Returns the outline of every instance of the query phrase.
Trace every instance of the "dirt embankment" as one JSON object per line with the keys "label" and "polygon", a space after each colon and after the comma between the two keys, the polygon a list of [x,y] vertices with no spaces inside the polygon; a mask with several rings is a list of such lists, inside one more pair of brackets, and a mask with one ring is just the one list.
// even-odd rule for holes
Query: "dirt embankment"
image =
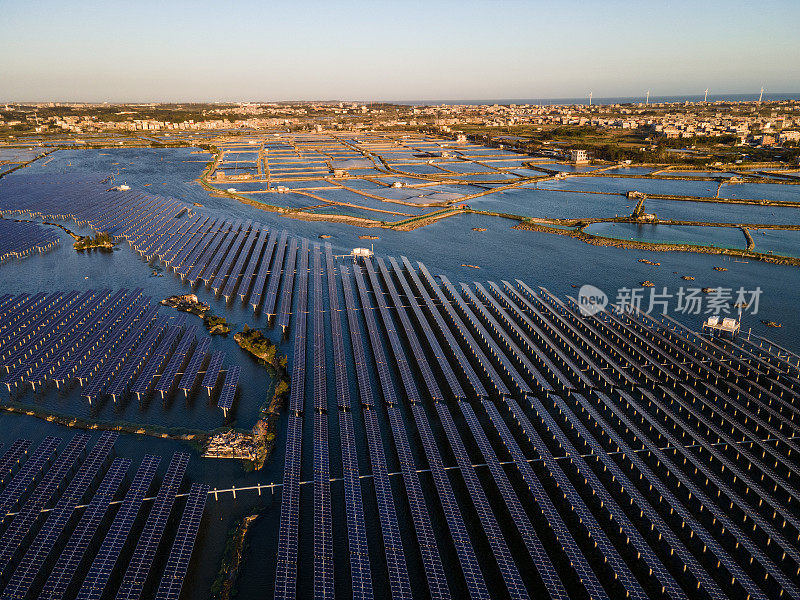
{"label": "dirt embankment", "polygon": [[661,252],[677,251],[690,252],[745,258],[775,264],[795,266],[800,266],[800,258],[777,255],[772,255],[746,250],[693,245],[689,244],[659,243],[644,242],[632,240],[625,240],[588,234],[580,230],[560,229],[534,223],[522,222],[513,227],[514,229],[536,231],[572,237],[592,245]]}

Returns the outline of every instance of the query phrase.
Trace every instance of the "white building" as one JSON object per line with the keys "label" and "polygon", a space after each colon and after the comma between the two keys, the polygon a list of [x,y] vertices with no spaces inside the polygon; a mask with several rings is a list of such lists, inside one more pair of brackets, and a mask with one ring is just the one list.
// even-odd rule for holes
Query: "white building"
{"label": "white building", "polygon": [[588,158],[586,150],[570,150],[570,158],[571,162],[578,164],[579,163],[588,163]]}

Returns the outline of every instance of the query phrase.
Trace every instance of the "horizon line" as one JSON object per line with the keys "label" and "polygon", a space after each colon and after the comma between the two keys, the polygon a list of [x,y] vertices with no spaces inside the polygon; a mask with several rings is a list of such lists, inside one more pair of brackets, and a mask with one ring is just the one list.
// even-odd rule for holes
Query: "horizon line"
{"label": "horizon line", "polygon": [[[444,104],[505,103],[535,103],[532,101],[547,101],[589,99],[588,91],[584,96],[552,96],[532,97],[456,98],[425,98],[391,99],[320,98],[310,99],[275,99],[201,100],[197,99],[171,100],[95,100],[61,99],[18,100],[2,99],[0,103],[22,105],[47,103],[117,105],[153,104],[238,104],[242,103],[261,104],[302,103],[345,103],[406,105],[411,103],[430,104],[440,103]],[[704,90],[697,93],[674,93],[661,95],[650,93],[650,102],[659,99],[673,99],[697,97],[704,97]],[[624,95],[592,96],[592,105],[602,104],[601,100],[627,100],[637,98],[646,99],[646,94],[636,95]],[[747,96],[759,96],[759,91],[752,92],[729,92],[709,93],[708,97],[716,100]],[[800,91],[765,92],[764,97],[789,96],[800,96]],[[791,101],[799,98],[784,98]]]}

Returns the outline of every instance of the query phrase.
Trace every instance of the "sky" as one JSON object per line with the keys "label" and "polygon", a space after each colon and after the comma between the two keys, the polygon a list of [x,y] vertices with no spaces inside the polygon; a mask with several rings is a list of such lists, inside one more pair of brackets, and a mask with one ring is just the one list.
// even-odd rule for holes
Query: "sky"
{"label": "sky", "polygon": [[641,96],[648,88],[654,96],[700,94],[708,87],[712,94],[757,93],[762,85],[772,93],[800,93],[800,0],[669,0],[600,0],[484,0],[324,1],[218,0],[102,1],[0,0],[0,101],[40,101],[139,102],[327,100],[462,100],[584,97],[592,90],[594,97]]}

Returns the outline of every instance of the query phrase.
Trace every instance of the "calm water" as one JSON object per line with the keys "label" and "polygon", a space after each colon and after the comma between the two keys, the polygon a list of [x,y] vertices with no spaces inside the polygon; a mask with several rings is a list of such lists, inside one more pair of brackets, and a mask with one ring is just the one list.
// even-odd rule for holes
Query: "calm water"
{"label": "calm water", "polygon": [[747,245],[743,232],[739,228],[729,227],[705,227],[666,225],[644,225],[629,223],[596,223],[584,228],[587,233],[620,239],[648,242],[702,245],[707,245],[710,238],[716,246],[729,248],[744,249]]}
{"label": "calm water", "polygon": [[[209,156],[192,153],[191,149],[60,150],[48,165],[37,164],[12,177],[82,172],[104,175],[117,171],[130,186],[204,204],[208,212],[234,218],[250,218],[316,241],[320,234],[330,235],[335,254],[343,254],[366,243],[357,236],[368,233],[380,236],[374,243],[377,255],[407,256],[425,262],[433,273],[446,274],[453,282],[522,279],[534,287],[541,285],[560,295],[577,293],[573,287],[592,282],[614,299],[619,288],[638,286],[645,278],[674,292],[685,282],[679,276],[691,274],[697,287],[763,288],[758,318],[781,321],[783,329],[768,329],[752,317],[745,325],[795,350],[800,350],[800,313],[795,309],[800,296],[800,269],[754,262],[741,262],[704,254],[644,252],[588,245],[568,237],[512,229],[513,221],[474,215],[459,215],[411,232],[360,229],[341,224],[292,220],[224,198],[211,198],[195,181]],[[170,273],[151,278],[152,268],[123,245],[113,254],[76,254],[66,234],[59,251],[0,266],[2,291],[14,292],[97,287],[141,287],[156,300],[191,289]],[[264,516],[254,527],[249,558],[241,577],[240,598],[268,597],[272,591],[279,502],[268,493],[240,492],[234,502],[229,494],[210,500],[184,598],[205,599],[216,572],[227,530],[237,518],[264,508]],[[210,430],[223,425],[222,415],[201,393],[186,403],[180,395],[163,407],[159,398],[140,406],[134,401],[118,406],[108,402],[91,410],[74,389],[68,393],[25,394],[18,402],[41,405],[49,410],[109,421],[134,421],[162,426]],[[223,488],[281,481],[286,419],[283,415],[274,454],[262,472],[247,474],[234,462],[202,459],[192,445],[154,438],[122,435],[116,451],[137,461],[146,452],[167,456],[180,449],[193,453],[187,478]],[[531,215],[574,216],[623,213],[632,207],[624,198],[607,195],[586,195],[530,189],[494,194],[481,200],[482,208],[512,212],[513,207],[527,207]],[[241,392],[231,420],[236,426],[247,428],[256,420],[258,408],[271,393],[269,376],[229,339],[215,337],[211,348],[226,350],[228,362],[242,365]],[[1,413],[2,442],[25,436],[39,439],[50,432],[69,437],[70,430],[32,418]],[[192,290],[235,325],[265,326],[264,318],[237,303],[226,305],[203,288]],[[786,252],[800,243],[797,237],[767,231],[767,237],[755,232],[757,248]],[[371,480],[362,480],[370,540],[380,539]],[[337,420],[330,417],[331,477],[341,474]],[[344,523],[342,484],[334,483],[331,489],[335,523]],[[745,237],[734,227],[711,233],[720,246],[730,233],[732,243],[742,248]],[[346,536],[335,530],[335,562],[346,561]],[[309,560],[313,532],[302,528],[300,546],[301,560]],[[303,451],[302,479],[312,478],[311,453]],[[311,486],[302,486],[301,511],[312,507]],[[363,440],[357,436],[357,449],[364,474],[368,464]],[[657,238],[692,234],[688,231],[658,228]],[[381,571],[382,551],[372,548],[373,574]],[[702,316],[678,316],[690,326],[699,327]],[[306,419],[304,450],[311,447],[310,419]],[[386,445],[390,472],[397,467],[393,452]],[[397,503],[401,522],[409,522],[403,503]],[[337,592],[346,593],[348,581],[337,578]],[[411,561],[409,568],[418,581],[422,568]],[[442,522],[440,508],[430,511],[434,524]],[[637,262],[640,257],[662,263],[658,268]],[[359,410],[355,410],[356,431],[363,431]],[[415,439],[411,439],[416,458],[423,456]],[[376,580],[376,592],[387,589],[385,581]],[[379,411],[382,431],[388,430],[383,411]],[[401,481],[393,477],[398,495],[403,493]],[[280,343],[278,332],[269,329],[270,338]],[[309,590],[312,582],[301,582],[301,591]],[[433,483],[424,475],[422,485],[429,488]],[[287,343],[281,343],[281,352],[291,353]],[[727,272],[714,271],[713,266],[726,266]],[[462,264],[479,265],[479,270],[464,268]],[[303,528],[310,527],[311,519],[302,519]],[[574,183],[587,186],[590,180],[580,179]],[[487,228],[485,232],[472,231],[473,227]],[[446,465],[455,462],[445,453]],[[666,190],[674,182],[661,183]]]}

